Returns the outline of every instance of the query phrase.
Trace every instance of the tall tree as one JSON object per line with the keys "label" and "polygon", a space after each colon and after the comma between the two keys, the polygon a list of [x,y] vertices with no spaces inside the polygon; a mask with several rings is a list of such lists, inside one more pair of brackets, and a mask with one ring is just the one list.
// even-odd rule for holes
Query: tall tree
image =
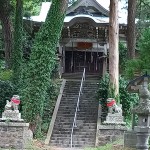
{"label": "tall tree", "polygon": [[29,123],[30,121],[30,129],[34,132],[39,133],[40,131],[40,125],[43,112],[43,104],[45,100],[47,89],[47,87],[50,83],[50,76],[54,68],[56,57],[56,48],[61,32],[63,26],[66,9],[68,0],[52,0],[52,5],[49,12],[48,13],[47,18],[45,22],[36,36],[35,39],[30,58],[29,65],[27,66],[26,77],[26,85],[22,92],[23,106],[23,112],[24,116]]}
{"label": "tall tree", "polygon": [[17,89],[20,85],[22,72],[22,59],[23,51],[22,47],[23,31],[23,0],[16,0],[16,9],[15,18],[14,35],[14,43],[13,41],[14,45],[12,55],[12,61],[13,77],[13,82]]}
{"label": "tall tree", "polygon": [[128,0],[128,16],[127,31],[127,44],[128,54],[128,58],[132,59],[133,58],[135,57],[136,39],[136,28],[135,24],[136,10],[136,5],[137,1],[136,3],[137,0]]}
{"label": "tall tree", "polygon": [[12,8],[10,4],[10,0],[0,0],[0,19],[2,27],[2,31],[4,40],[4,47],[5,55],[6,67],[9,68],[10,68],[11,63],[11,59],[12,45],[12,25],[10,16]]}
{"label": "tall tree", "polygon": [[110,8],[109,25],[109,66],[110,82],[110,90],[113,90],[115,96],[117,96],[119,93],[119,53],[118,49],[119,39],[119,31],[118,14],[118,0],[110,0]]}

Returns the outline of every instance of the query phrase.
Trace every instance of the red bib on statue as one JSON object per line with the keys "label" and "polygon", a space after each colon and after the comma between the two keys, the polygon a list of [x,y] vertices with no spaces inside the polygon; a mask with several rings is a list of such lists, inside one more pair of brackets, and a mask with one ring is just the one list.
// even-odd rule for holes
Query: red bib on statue
{"label": "red bib on statue", "polygon": [[117,101],[113,100],[112,101],[107,103],[107,107],[112,107],[116,102]]}
{"label": "red bib on statue", "polygon": [[20,104],[20,100],[16,99],[17,98],[12,98],[11,101],[16,104],[19,105]]}

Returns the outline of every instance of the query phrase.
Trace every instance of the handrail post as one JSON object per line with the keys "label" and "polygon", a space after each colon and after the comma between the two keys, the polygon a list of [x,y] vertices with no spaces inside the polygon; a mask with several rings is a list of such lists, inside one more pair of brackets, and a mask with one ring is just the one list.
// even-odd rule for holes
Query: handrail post
{"label": "handrail post", "polygon": [[71,147],[72,149],[73,141],[73,137],[74,127],[77,127],[77,123],[76,120],[77,116],[77,112],[80,111],[79,107],[80,97],[82,93],[83,95],[82,91],[83,85],[83,81],[85,81],[85,68],[84,68],[81,82],[80,87],[78,98],[75,112],[73,123],[71,133],[71,142],[70,140]]}

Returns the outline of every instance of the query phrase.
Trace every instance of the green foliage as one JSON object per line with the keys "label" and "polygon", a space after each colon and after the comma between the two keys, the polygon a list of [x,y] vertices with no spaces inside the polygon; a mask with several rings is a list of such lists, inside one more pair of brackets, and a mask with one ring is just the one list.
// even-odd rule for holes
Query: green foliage
{"label": "green foliage", "polygon": [[41,124],[41,120],[43,115],[44,104],[46,97],[47,93],[47,89],[50,83],[50,79],[53,68],[54,70],[56,55],[55,57],[56,48],[60,35],[65,15],[65,4],[62,4],[62,1],[58,0],[53,0],[53,2],[50,10],[47,16],[46,22],[43,25],[40,30],[37,34],[33,45],[29,63],[27,66],[26,72],[24,77],[25,81],[24,80],[25,85],[23,91],[22,89],[23,109],[23,114],[27,122],[30,122],[30,127],[31,125],[34,129],[33,128],[34,134],[36,131],[40,131]]}
{"label": "green foliage", "polygon": [[[124,115],[126,119],[130,119],[131,115],[130,110],[131,106],[135,105],[137,103],[138,99],[138,98],[137,94],[129,93],[126,89],[126,87],[128,83],[128,81],[127,81],[122,77],[120,77],[119,80],[119,96],[120,102],[122,105],[123,111],[123,115]],[[109,92],[108,88],[109,90],[109,75],[107,74],[100,80],[99,85],[99,89],[97,95],[98,93],[98,98],[102,106],[102,113],[103,111],[106,115],[107,109],[106,102],[107,98],[110,98]],[[110,97],[113,98],[115,97]]]}
{"label": "green foliage", "polygon": [[6,69],[0,71],[0,80],[4,81],[8,81],[9,80],[10,81],[12,77],[12,70],[4,70]]}
{"label": "green foliage", "polygon": [[125,76],[130,79],[133,79],[135,75],[135,73],[140,73],[142,70],[142,61],[139,59],[133,59],[126,62],[125,72]]}
{"label": "green foliage", "polygon": [[128,81],[126,80],[122,77],[120,77],[119,82],[119,88],[120,98],[120,102],[122,105],[123,110],[123,114],[127,120],[130,120],[131,118],[131,107],[135,106],[137,104],[138,100],[139,99],[138,94],[133,93],[129,93],[126,88],[128,84]]}
{"label": "green foliage", "polygon": [[[25,0],[24,2],[24,6],[25,14],[28,14],[26,13],[30,14],[28,13],[32,14],[29,16],[33,15],[31,16],[38,16],[40,13],[40,8],[41,10],[40,4],[41,6],[41,1],[40,0],[32,1],[27,1]],[[23,15],[25,16],[27,15]]]}
{"label": "green foliage", "polygon": [[121,138],[117,140],[113,142],[106,144],[106,145],[95,148],[87,148],[84,150],[116,150],[116,148],[114,148],[114,144],[116,147],[117,145],[121,147],[117,150],[130,150],[128,149],[122,148],[124,147],[119,145],[123,145],[123,139]]}
{"label": "green foliage", "polygon": [[126,76],[129,78],[133,78],[135,72],[137,72],[141,74],[145,73],[147,71],[149,74],[150,72],[150,54],[149,56],[150,52],[150,28],[146,28],[148,29],[143,30],[142,34],[139,41],[138,40],[139,52],[139,57],[136,59],[131,60],[127,62],[126,67]]}
{"label": "green foliage", "polygon": [[69,0],[68,4],[70,5],[68,6],[73,5],[74,5],[76,1],[77,2],[79,0]]}
{"label": "green foliage", "polygon": [[4,107],[6,103],[6,100],[10,100],[10,99],[14,93],[13,87],[11,83],[8,81],[1,81],[0,79],[0,114],[4,111]]}
{"label": "green foliage", "polygon": [[22,70],[23,69],[22,66],[22,59],[23,51],[22,47],[23,35],[23,2],[22,0],[18,0],[16,1],[16,5],[15,22],[15,26],[14,39],[14,43],[12,59],[12,63],[13,77],[13,84],[15,85],[16,89],[16,90],[21,86]]}
{"label": "green foliage", "polygon": [[107,74],[100,80],[99,84],[99,88],[97,93],[98,99],[101,104],[102,108],[102,111],[104,115],[104,118],[102,118],[103,120],[106,116],[107,112],[107,108],[106,101],[109,96],[108,97],[109,93],[108,89],[109,87],[109,75]]}
{"label": "green foliage", "polygon": [[127,57],[127,48],[125,44],[126,43],[120,42],[119,43],[119,66],[120,68],[119,69],[121,73],[124,72],[126,61],[128,60]]}
{"label": "green foliage", "polygon": [[150,21],[149,23],[150,17],[149,13],[150,5],[150,1],[148,0],[138,0],[137,3],[137,16],[138,20],[137,25],[139,30],[140,30],[146,27],[150,26]]}
{"label": "green foliage", "polygon": [[51,80],[50,84],[49,85],[47,90],[47,94],[44,102],[44,107],[42,119],[42,132],[45,134],[47,134],[48,129],[50,121],[51,121],[52,116],[53,112],[56,102],[59,92],[60,86],[60,80]]}

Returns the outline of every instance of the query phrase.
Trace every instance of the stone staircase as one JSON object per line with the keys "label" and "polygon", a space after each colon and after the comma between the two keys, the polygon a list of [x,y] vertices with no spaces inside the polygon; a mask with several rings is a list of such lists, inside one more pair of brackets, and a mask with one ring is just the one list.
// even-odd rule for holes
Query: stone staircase
{"label": "stone staircase", "polygon": [[[85,81],[83,85],[83,94],[81,95],[80,102],[80,110],[77,114],[77,126],[74,130],[73,139],[73,147],[81,148],[88,147],[94,147],[95,145],[96,133],[97,123],[98,103],[95,96],[96,96],[96,92],[98,85],[96,81]],[[70,147],[71,133],[72,126],[76,107],[79,91],[80,85],[80,81],[67,81],[64,90],[63,94],[58,111],[53,130],[52,135],[50,141],[50,146],[66,148]]]}

